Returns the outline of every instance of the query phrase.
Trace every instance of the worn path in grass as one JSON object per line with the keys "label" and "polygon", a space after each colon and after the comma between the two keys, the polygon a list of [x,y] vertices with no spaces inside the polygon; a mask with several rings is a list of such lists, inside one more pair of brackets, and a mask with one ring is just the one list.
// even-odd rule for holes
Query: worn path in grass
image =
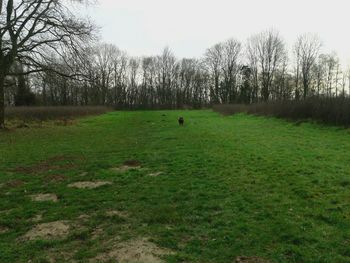
{"label": "worn path in grass", "polygon": [[[223,117],[210,111],[151,111],[147,112],[115,112],[96,117],[82,119],[77,125],[37,129],[21,129],[0,134],[0,262],[74,262],[133,261],[137,257],[145,262],[233,262],[239,256],[256,257],[274,262],[350,262],[350,133],[346,130],[309,124],[296,125],[282,120],[242,115]],[[178,127],[176,118],[183,115],[186,123],[184,127]]]}

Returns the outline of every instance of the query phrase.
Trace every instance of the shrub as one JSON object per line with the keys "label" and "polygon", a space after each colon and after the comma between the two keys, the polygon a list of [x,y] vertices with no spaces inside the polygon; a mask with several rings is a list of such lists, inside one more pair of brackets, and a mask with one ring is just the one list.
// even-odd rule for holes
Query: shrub
{"label": "shrub", "polygon": [[350,98],[340,97],[338,98],[310,98],[306,100],[298,101],[279,101],[246,105],[239,104],[227,105],[214,105],[213,108],[216,111],[226,115],[231,115],[237,113],[246,113],[250,114],[272,116],[280,118],[284,118],[297,121],[298,120],[314,120],[318,122],[335,125],[346,126],[350,126]]}

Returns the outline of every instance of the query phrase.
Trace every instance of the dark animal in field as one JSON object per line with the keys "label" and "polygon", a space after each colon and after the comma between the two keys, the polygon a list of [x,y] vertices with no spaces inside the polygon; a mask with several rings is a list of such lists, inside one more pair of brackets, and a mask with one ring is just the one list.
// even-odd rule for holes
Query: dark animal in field
{"label": "dark animal in field", "polygon": [[183,126],[184,124],[184,118],[183,117],[179,117],[178,121],[180,126]]}

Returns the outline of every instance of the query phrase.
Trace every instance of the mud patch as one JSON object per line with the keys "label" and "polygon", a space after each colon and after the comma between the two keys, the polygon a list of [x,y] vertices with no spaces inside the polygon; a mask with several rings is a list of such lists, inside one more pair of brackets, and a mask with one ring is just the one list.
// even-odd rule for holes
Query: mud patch
{"label": "mud patch", "polygon": [[32,195],[30,196],[32,200],[32,201],[41,202],[48,202],[46,201],[56,202],[58,201],[58,197],[54,194],[39,194],[35,195]]}
{"label": "mud patch", "polygon": [[123,165],[131,167],[141,167],[141,162],[137,160],[126,160],[123,164]]}
{"label": "mud patch", "polygon": [[151,173],[147,176],[153,177],[157,177],[163,174],[163,172],[154,172],[156,173]]}
{"label": "mud patch", "polygon": [[87,181],[83,182],[79,182],[73,183],[68,185],[68,187],[74,188],[85,189],[94,189],[103,186],[107,185],[111,185],[112,183],[113,182],[106,181],[102,181],[90,182]]}
{"label": "mud patch", "polygon": [[131,240],[120,244],[110,251],[104,254],[102,254],[95,258],[92,262],[111,262],[109,261],[115,262],[126,263],[130,262],[135,263],[160,263],[165,262],[160,258],[163,256],[173,254],[171,250],[161,248],[145,239],[138,239],[134,240]]}
{"label": "mud patch", "polygon": [[257,257],[252,257],[240,256],[239,258],[238,256],[234,262],[235,263],[271,263],[271,262],[261,258]]}
{"label": "mud patch", "polygon": [[37,225],[23,236],[23,240],[45,240],[62,239],[66,238],[68,236],[70,228],[67,222],[65,221],[54,221],[56,222],[45,223]]}

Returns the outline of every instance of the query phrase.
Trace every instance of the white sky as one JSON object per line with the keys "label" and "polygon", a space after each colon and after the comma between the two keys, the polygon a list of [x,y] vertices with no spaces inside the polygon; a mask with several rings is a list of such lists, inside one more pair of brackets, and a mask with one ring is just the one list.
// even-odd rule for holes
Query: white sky
{"label": "white sky", "polygon": [[101,28],[101,32],[103,41],[117,45],[120,49],[127,51],[130,55],[138,56],[159,54],[165,46],[169,46],[178,57],[200,57],[207,48],[218,42],[234,37],[243,42],[251,35],[270,28],[278,29],[290,48],[299,34],[308,32],[317,33],[323,41],[323,51],[328,52],[336,50],[344,65],[350,63],[350,0],[206,0],[99,0],[99,4],[89,9],[89,14]]}

